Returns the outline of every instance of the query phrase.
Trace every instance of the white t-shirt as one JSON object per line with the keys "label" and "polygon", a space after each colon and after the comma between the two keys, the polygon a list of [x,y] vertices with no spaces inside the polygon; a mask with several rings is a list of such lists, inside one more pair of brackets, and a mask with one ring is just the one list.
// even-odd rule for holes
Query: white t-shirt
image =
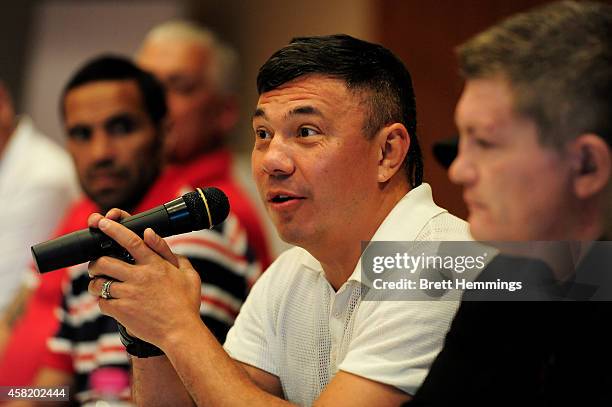
{"label": "white t-shirt", "polygon": [[[223,346],[232,358],[279,376],[286,399],[300,405],[312,405],[338,370],[344,371],[396,387],[413,395],[424,379],[432,362],[442,346],[444,337],[458,305],[457,301],[361,301],[362,285],[359,263],[347,282],[336,293],[326,279],[320,263],[306,251],[296,247],[282,254],[255,284]],[[433,203],[430,186],[423,184],[410,192],[400,201],[383,222],[372,239],[377,241],[452,240],[469,240],[467,224]]]}
{"label": "white t-shirt", "polygon": [[0,224],[2,228],[0,235],[0,313],[11,301],[26,275],[32,261],[30,246],[49,238],[70,204],[78,196],[79,188],[75,170],[71,159],[67,152],[35,129],[31,120],[27,117],[22,117],[4,150],[0,155],[0,200],[2,207],[0,214]]}

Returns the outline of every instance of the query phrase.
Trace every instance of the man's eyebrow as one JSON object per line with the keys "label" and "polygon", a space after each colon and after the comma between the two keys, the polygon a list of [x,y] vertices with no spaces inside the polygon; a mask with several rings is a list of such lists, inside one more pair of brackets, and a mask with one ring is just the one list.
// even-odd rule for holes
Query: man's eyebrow
{"label": "man's eyebrow", "polygon": [[296,115],[312,115],[323,116],[322,112],[318,109],[312,106],[301,106],[295,108],[288,112],[286,116],[288,117]]}
{"label": "man's eyebrow", "polygon": [[257,108],[253,114],[252,117],[252,119],[258,118],[260,117],[266,119],[267,117],[264,110],[261,108]]}
{"label": "man's eyebrow", "polygon": [[[115,113],[108,117],[104,118],[100,125],[104,125],[103,126],[115,121],[120,120],[130,120],[134,122],[138,122],[138,118],[133,113],[125,111],[121,111],[116,113]],[[99,124],[85,121],[87,122],[78,122],[70,124],[66,123],[66,128],[69,129],[79,127],[91,128],[96,126]]]}
{"label": "man's eyebrow", "polygon": [[[288,112],[285,116],[286,118],[297,115],[312,115],[323,116],[323,113],[318,109],[312,106],[300,106],[295,108]],[[260,117],[264,119],[268,119],[265,112],[262,108],[257,108],[254,113],[252,117],[254,119]]]}
{"label": "man's eyebrow", "polygon": [[190,81],[196,81],[200,79],[197,75],[191,74],[187,72],[179,71],[178,72],[174,71],[176,72],[172,72],[167,76],[165,77],[165,81],[170,82],[177,82],[189,80]]}
{"label": "man's eyebrow", "polygon": [[104,123],[108,123],[112,121],[119,120],[124,120],[126,119],[135,121],[136,119],[135,115],[129,112],[118,112],[108,117],[104,120]]}
{"label": "man's eyebrow", "polygon": [[67,123],[65,126],[67,131],[69,132],[74,129],[79,128],[91,128],[92,126],[91,124],[78,122],[79,123],[75,123],[68,125]]}

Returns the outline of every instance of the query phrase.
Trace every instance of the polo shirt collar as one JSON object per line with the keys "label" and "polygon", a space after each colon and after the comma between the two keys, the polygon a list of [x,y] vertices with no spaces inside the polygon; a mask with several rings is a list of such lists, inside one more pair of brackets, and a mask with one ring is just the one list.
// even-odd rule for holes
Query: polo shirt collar
{"label": "polo shirt collar", "polygon": [[[436,215],[447,212],[446,210],[436,205],[433,200],[432,189],[426,182],[410,191],[402,198],[388,214],[372,237],[371,241],[414,241],[425,226]],[[303,257],[302,262],[303,266],[313,271],[324,273],[321,264],[309,253],[302,248],[303,252]],[[360,258],[353,272],[347,281],[355,281],[361,284],[361,260]]]}
{"label": "polo shirt collar", "polygon": [[[373,236],[371,241],[415,241],[428,222],[434,217],[447,211],[434,203],[431,188],[428,183],[424,183],[410,191],[400,200],[383,221]],[[361,257],[348,281],[362,282],[361,263]],[[364,284],[371,284],[367,281],[363,281]]]}

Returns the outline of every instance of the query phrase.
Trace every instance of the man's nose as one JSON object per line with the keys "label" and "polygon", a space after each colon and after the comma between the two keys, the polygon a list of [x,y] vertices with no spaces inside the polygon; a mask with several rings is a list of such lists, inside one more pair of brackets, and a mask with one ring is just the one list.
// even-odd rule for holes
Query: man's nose
{"label": "man's nose", "polygon": [[476,170],[473,164],[465,152],[460,148],[457,156],[451,164],[448,171],[448,175],[450,180],[454,183],[460,185],[468,185],[472,183],[476,180],[477,174]]}
{"label": "man's nose", "polygon": [[293,154],[291,146],[281,137],[277,135],[278,136],[273,137],[266,149],[262,152],[263,156],[261,162],[262,169],[267,175],[278,176],[289,175],[293,173],[295,169],[293,158]]}
{"label": "man's nose", "polygon": [[101,129],[97,129],[94,133],[91,140],[90,147],[91,155],[94,160],[98,161],[111,159],[114,157],[115,151],[114,144],[111,139],[105,131]]}

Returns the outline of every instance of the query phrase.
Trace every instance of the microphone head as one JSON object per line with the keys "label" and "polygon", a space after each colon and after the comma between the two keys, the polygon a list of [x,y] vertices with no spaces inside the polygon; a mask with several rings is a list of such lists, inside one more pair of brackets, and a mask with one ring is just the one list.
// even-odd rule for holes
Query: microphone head
{"label": "microphone head", "polygon": [[223,222],[229,214],[230,206],[228,198],[219,188],[212,187],[202,189],[198,188],[197,190],[184,194],[182,197],[195,223],[193,230],[207,229],[217,225]]}

